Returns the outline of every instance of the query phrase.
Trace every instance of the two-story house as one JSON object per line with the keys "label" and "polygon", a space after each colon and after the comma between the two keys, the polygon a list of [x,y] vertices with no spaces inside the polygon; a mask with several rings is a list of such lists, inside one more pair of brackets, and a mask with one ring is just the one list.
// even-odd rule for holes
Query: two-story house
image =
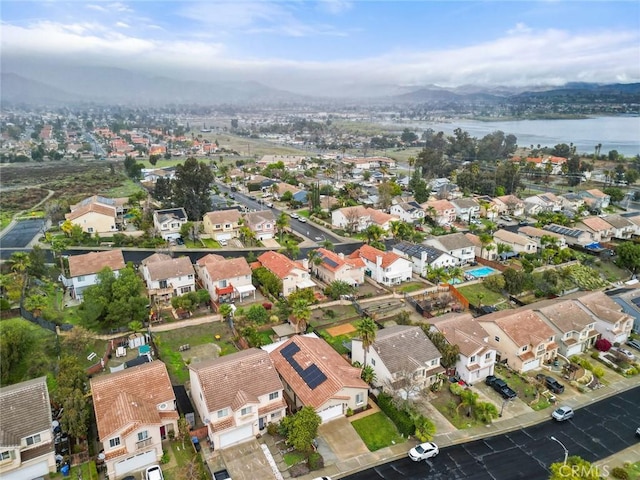
{"label": "two-story house", "polygon": [[80,226],[85,233],[94,234],[112,233],[117,231],[117,216],[115,207],[96,202],[87,204],[79,207],[69,213],[65,214],[65,219],[69,221],[74,225]]}
{"label": "two-story house", "polygon": [[532,226],[525,226],[518,228],[518,234],[525,236],[536,243],[538,249],[541,250],[551,242],[561,249],[566,247],[567,243],[565,237],[560,234]]}
{"label": "two-story house", "polygon": [[635,231],[635,225],[628,219],[617,214],[612,215],[608,215],[602,218],[611,226],[611,237],[621,240],[629,240],[633,235]]}
{"label": "two-story house", "polygon": [[249,349],[190,365],[189,368],[191,395],[197,411],[208,432],[208,437],[215,449],[220,449],[252,439],[257,435],[264,432],[269,423],[279,423],[286,413],[286,404],[284,399],[283,384],[267,352],[256,348]]}
{"label": "two-story house", "polygon": [[261,348],[267,351],[283,383],[285,398],[291,411],[296,411],[305,406],[310,406],[318,413],[323,423],[346,415],[348,410],[357,411],[366,408],[368,396],[368,386],[360,377],[361,369],[352,366],[324,340],[314,334],[297,335],[280,343],[267,345]]}
{"label": "two-story house", "polygon": [[525,205],[523,200],[514,195],[506,195],[502,196],[499,196],[494,199],[494,201],[499,207],[499,213],[502,215],[506,214],[512,216],[516,217],[520,217],[524,215],[525,211]]}
{"label": "two-story house", "polygon": [[494,242],[493,237],[487,237],[488,241],[483,242],[479,235],[467,232],[465,235],[470,242],[474,245],[475,249],[475,257],[484,259],[492,261],[496,260],[498,256],[496,243]]}
{"label": "two-story house", "polygon": [[394,204],[391,206],[389,211],[391,215],[396,215],[399,219],[408,223],[419,223],[425,218],[425,213],[420,204],[419,204],[414,201],[405,202]]}
{"label": "two-story house", "polygon": [[458,265],[465,265],[475,261],[475,246],[473,242],[462,233],[455,233],[451,234],[439,236],[427,239],[423,243],[443,251],[456,258]]}
{"label": "two-story house", "polygon": [[[376,374],[376,383],[388,392],[397,393],[405,399],[415,395],[438,380],[438,374],[445,371],[440,363],[442,355],[419,326],[396,325],[378,331],[375,340],[366,353],[366,365],[371,366]],[[352,360],[356,361],[365,366],[365,352],[361,338],[354,337],[351,342],[352,350]]]}
{"label": "two-story house", "polygon": [[543,230],[563,236],[568,246],[569,245],[575,245],[584,246],[590,244],[592,241],[591,234],[584,230],[576,228],[567,227],[555,224],[550,224],[543,227]]}
{"label": "two-story house", "polygon": [[575,228],[580,229],[586,232],[590,235],[591,241],[596,243],[603,242],[610,242],[614,228],[603,218],[596,216],[590,216],[592,217],[587,217],[576,223]]}
{"label": "two-story house", "polygon": [[107,268],[111,269],[117,277],[121,270],[125,268],[125,264],[122,250],[106,250],[108,251],[91,252],[86,254],[69,256],[68,260],[70,280],[66,283],[71,287],[71,293],[74,298],[82,301],[83,295],[83,291],[90,286],[98,284],[98,274],[102,269]]}
{"label": "two-story house", "polygon": [[449,344],[459,346],[459,357],[455,364],[456,374],[469,385],[482,381],[488,376],[494,374],[495,363],[497,353],[495,349],[489,342],[488,334],[470,313],[457,314],[453,313],[435,317],[431,321],[432,325],[431,329],[441,332]]}
{"label": "two-story house", "polygon": [[252,283],[252,272],[250,267],[245,258],[241,257],[237,258],[226,258],[219,255],[209,254],[197,260],[196,265],[198,277],[204,288],[209,292],[211,300],[216,303],[233,301],[237,299],[242,300],[252,295],[255,300],[256,289]]}
{"label": "two-story house", "polygon": [[431,200],[422,204],[422,206],[428,216],[439,226],[447,226],[454,223],[457,215],[455,206],[450,201],[445,199],[439,200]]}
{"label": "two-story house", "polygon": [[[563,204],[562,199],[551,193],[542,194],[531,196],[524,199],[525,209],[531,215],[538,213],[541,211],[552,212],[557,212],[562,210],[562,206]],[[531,205],[537,206],[537,209],[533,209]]]}
{"label": "two-story house", "polygon": [[574,294],[563,298],[538,302],[532,305],[537,313],[554,329],[557,340],[559,353],[567,358],[581,353],[592,347],[599,335],[595,328],[596,320],[573,299],[582,294]]}
{"label": "two-story house", "polygon": [[451,203],[454,207],[456,211],[456,216],[461,220],[465,222],[469,222],[480,217],[480,205],[475,199],[471,198],[460,198],[451,200]]}
{"label": "two-story house", "polygon": [[160,361],[153,361],[114,373],[92,377],[90,382],[98,434],[103,452],[109,478],[120,478],[130,472],[140,470],[151,464],[158,463],[163,455],[162,440],[168,438],[170,432],[177,432],[177,421],[179,417],[176,407],[175,394],[165,364]]}
{"label": "two-story house", "polygon": [[297,290],[307,288],[314,288],[316,285],[310,277],[307,260],[305,259],[300,262],[294,261],[280,253],[272,251],[266,251],[258,257],[258,264],[268,270],[281,280],[282,284],[282,295],[286,297]]}
{"label": "two-story house", "polygon": [[433,247],[421,244],[415,244],[402,241],[393,245],[392,252],[408,260],[412,263],[412,268],[414,273],[424,276],[428,269],[454,267],[457,263],[457,259],[445,252]]}
{"label": "two-story house", "polygon": [[310,267],[313,274],[326,283],[330,284],[335,281],[342,281],[356,287],[364,283],[364,279],[365,265],[362,259],[346,257],[341,253],[336,253],[324,248],[318,248],[316,257],[318,262],[312,261]]}
{"label": "two-story house", "polygon": [[487,332],[488,342],[497,352],[497,361],[505,362],[513,369],[522,373],[539,368],[546,362],[552,362],[558,354],[558,346],[555,341],[555,331],[538,315],[529,307],[522,307],[514,310],[505,310],[478,317],[477,322]]}
{"label": "two-story house", "polygon": [[154,227],[164,240],[169,240],[181,237],[181,228],[188,220],[187,215],[184,208],[173,208],[154,211],[153,216]]}
{"label": "two-story house", "polygon": [[220,210],[206,213],[203,217],[203,226],[204,232],[216,241],[227,241],[238,236],[240,225],[241,213],[235,209],[231,209],[227,210]]}
{"label": "two-story house", "polygon": [[156,253],[144,259],[141,263],[141,271],[146,284],[149,296],[151,300],[157,300],[166,301],[172,298],[195,290],[195,273],[194,268],[189,257],[186,256],[175,258],[165,254]]}
{"label": "two-story house", "polygon": [[601,211],[609,206],[611,199],[609,195],[604,193],[598,189],[591,189],[587,190],[578,192],[584,199],[586,205],[593,211]]}
{"label": "two-story house", "polygon": [[362,259],[365,265],[365,274],[369,275],[375,281],[387,286],[397,285],[405,281],[410,281],[412,277],[413,264],[408,260],[392,252],[385,252],[365,244],[361,247],[352,253],[349,257],[353,259],[358,258]]}
{"label": "two-story house", "polygon": [[332,227],[337,228],[344,229],[351,232],[359,232],[364,230],[371,225],[378,225],[386,232],[390,230],[391,222],[399,220],[398,216],[385,213],[379,210],[358,205],[359,206],[346,207],[334,210],[332,213]]}
{"label": "two-story house", "polygon": [[595,291],[580,295],[577,300],[581,306],[588,310],[595,320],[595,328],[602,337],[613,344],[616,343],[622,344],[627,341],[631,333],[633,326],[633,317],[625,312],[621,306],[604,293],[599,291]]}
{"label": "two-story house", "polygon": [[54,440],[52,429],[52,420],[51,407],[47,385],[46,377],[41,377],[16,384],[0,388],[0,477],[4,480],[26,480],[41,478],[56,471]]}
{"label": "two-story house", "polygon": [[244,214],[244,221],[246,226],[254,233],[256,238],[261,241],[273,238],[276,230],[276,220],[274,214],[271,210],[263,210],[261,211],[251,212]]}
{"label": "two-story house", "polygon": [[498,245],[502,244],[510,247],[512,252],[516,254],[535,254],[537,251],[537,243],[526,236],[515,233],[507,230],[500,229],[493,233],[494,242]]}

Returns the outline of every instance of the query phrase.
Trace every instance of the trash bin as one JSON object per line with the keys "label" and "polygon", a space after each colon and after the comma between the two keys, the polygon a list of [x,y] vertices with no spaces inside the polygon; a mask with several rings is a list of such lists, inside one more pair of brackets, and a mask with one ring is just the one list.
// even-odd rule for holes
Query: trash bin
{"label": "trash bin", "polygon": [[63,476],[64,477],[68,477],[70,474],[70,467],[68,463],[65,463],[61,468],[60,470]]}

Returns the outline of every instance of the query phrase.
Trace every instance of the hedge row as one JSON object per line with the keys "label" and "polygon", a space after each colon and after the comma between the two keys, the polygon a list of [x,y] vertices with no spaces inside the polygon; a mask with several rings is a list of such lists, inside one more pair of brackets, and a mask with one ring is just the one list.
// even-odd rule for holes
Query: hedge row
{"label": "hedge row", "polygon": [[392,397],[384,393],[380,393],[377,398],[378,407],[391,419],[398,429],[400,433],[406,436],[413,435],[415,432],[415,424],[408,412],[404,410],[400,410],[394,405]]}

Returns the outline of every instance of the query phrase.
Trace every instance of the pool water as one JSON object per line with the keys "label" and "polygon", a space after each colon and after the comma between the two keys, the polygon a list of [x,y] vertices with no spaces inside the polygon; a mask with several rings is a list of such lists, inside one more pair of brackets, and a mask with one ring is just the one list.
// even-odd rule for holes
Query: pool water
{"label": "pool water", "polygon": [[484,266],[482,267],[466,271],[465,273],[472,276],[476,278],[482,278],[497,272],[498,271],[490,267]]}

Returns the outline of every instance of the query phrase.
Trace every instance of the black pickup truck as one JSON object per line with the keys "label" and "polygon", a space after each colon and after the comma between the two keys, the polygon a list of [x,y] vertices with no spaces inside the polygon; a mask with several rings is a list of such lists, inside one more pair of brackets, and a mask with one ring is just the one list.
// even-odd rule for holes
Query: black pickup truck
{"label": "black pickup truck", "polygon": [[517,397],[517,393],[507,385],[505,381],[495,376],[491,375],[486,378],[485,383],[490,386],[496,391],[505,399],[513,399]]}

